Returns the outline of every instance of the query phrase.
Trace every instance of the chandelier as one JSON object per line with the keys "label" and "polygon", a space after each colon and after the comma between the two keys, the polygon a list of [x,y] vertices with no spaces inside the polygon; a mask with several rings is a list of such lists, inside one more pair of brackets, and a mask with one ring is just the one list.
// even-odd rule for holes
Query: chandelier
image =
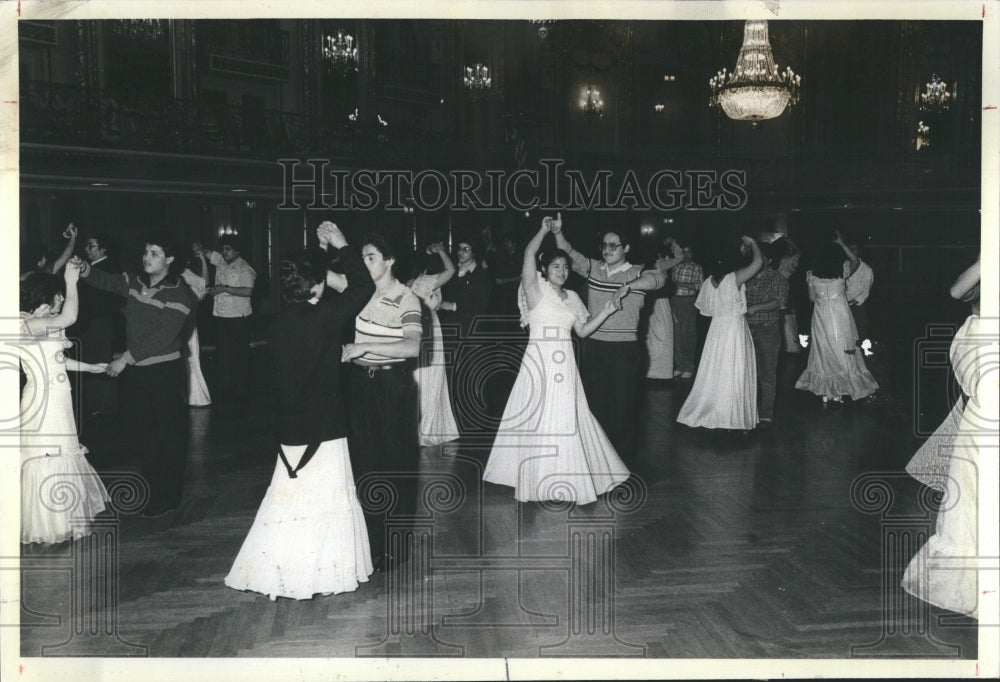
{"label": "chandelier", "polygon": [[467,93],[474,98],[488,95],[493,85],[492,78],[487,67],[479,62],[471,66],[464,67],[463,82]]}
{"label": "chandelier", "polygon": [[164,38],[164,29],[160,20],[156,19],[127,19],[125,20],[116,20],[113,25],[113,29],[116,34],[123,36],[136,41],[143,41],[158,40]]}
{"label": "chandelier", "polygon": [[581,96],[580,105],[583,112],[588,122],[589,123],[595,120],[603,119],[604,113],[604,104],[599,92],[588,85],[586,89]]}
{"label": "chandelier", "polygon": [[709,82],[712,92],[710,106],[720,106],[729,117],[735,120],[750,120],[755,128],[758,122],[780,116],[789,105],[793,105],[798,101],[801,76],[797,75],[788,67],[781,73],[774,61],[769,40],[767,20],[749,20],[745,22],[743,44],[733,71],[720,70]]}
{"label": "chandelier", "polygon": [[931,78],[930,82],[926,83],[924,92],[920,93],[920,110],[935,113],[945,112],[949,110],[952,96],[947,90],[947,86],[937,74],[933,74]]}
{"label": "chandelier", "polygon": [[338,30],[335,36],[331,35],[324,36],[323,55],[327,62],[328,69],[334,72],[347,72],[353,70],[357,71],[358,51],[353,36]]}

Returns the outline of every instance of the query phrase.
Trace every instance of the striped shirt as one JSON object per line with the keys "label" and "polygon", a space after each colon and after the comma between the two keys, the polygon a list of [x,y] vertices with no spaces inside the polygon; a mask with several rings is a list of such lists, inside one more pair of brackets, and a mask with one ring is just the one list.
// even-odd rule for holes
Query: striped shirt
{"label": "striped shirt", "polygon": [[[579,274],[587,277],[588,294],[587,301],[591,316],[598,315],[617,290],[623,285],[636,279],[647,273],[653,276],[659,289],[665,282],[664,276],[657,270],[643,271],[642,266],[624,262],[610,269],[605,262],[589,258],[585,273],[578,270]],[[638,341],[637,330],[646,292],[633,290],[622,299],[622,309],[611,316],[592,334],[591,339],[603,341]]]}
{"label": "striped shirt", "polygon": [[[405,330],[422,331],[420,304],[415,294],[401,282],[396,281],[384,295],[375,294],[356,317],[355,326],[355,343],[388,343],[403,340]],[[382,365],[404,363],[404,358],[392,358],[372,353],[367,353],[359,358],[359,364],[370,365]]]}
{"label": "striped shirt", "polygon": [[87,277],[82,279],[88,285],[126,298],[125,314],[126,324],[126,349],[136,365],[143,366],[179,359],[181,347],[185,344],[183,331],[187,320],[197,302],[195,295],[183,280],[172,275],[165,276],[156,286],[149,286],[149,275],[132,273],[112,274],[92,267]]}

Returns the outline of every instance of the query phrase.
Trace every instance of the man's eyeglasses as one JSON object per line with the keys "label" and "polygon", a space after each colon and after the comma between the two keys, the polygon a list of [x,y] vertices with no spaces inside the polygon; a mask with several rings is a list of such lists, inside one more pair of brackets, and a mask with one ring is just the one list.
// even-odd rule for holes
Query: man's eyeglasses
{"label": "man's eyeglasses", "polygon": [[622,246],[620,243],[611,243],[605,242],[601,244],[602,250],[616,250]]}

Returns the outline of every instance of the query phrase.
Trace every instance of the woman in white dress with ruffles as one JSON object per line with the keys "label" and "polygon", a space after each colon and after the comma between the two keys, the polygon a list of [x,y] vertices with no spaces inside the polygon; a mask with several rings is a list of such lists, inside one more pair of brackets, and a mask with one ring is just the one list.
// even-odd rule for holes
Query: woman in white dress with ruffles
{"label": "woman in white dress with ruffles", "polygon": [[563,288],[570,271],[569,255],[557,248],[541,257],[542,273],[536,267],[536,254],[554,219],[546,217],[539,231],[527,246],[522,263],[522,323],[530,327],[529,341],[514,385],[508,399],[483,477],[485,481],[513,487],[517,501],[570,501],[580,504],[592,503],[631,475],[590,410],[578,372],[573,350],[572,332],[586,338],[618,309],[611,300],[593,320],[577,294]]}
{"label": "woman in white dress with ruffles", "polygon": [[759,247],[753,239],[743,235],[741,251],[752,253],[752,260],[748,266],[732,269],[733,255],[719,261],[713,269],[714,273],[704,281],[695,304],[701,314],[712,318],[692,389],[680,410],[677,421],[691,427],[748,431],[755,428],[758,420],[756,362],[753,342],[745,316],[747,306],[744,284],[760,270],[763,260]]}
{"label": "woman in white dress with ruffles", "polygon": [[991,361],[991,340],[980,327],[979,304],[980,263],[979,260],[959,277],[950,290],[954,298],[972,302],[972,313],[954,336],[949,355],[954,374],[962,392],[951,412],[938,429],[917,452],[906,467],[907,472],[926,485],[944,493],[933,534],[909,563],[902,580],[903,589],[923,601],[959,613],[978,618],[979,589],[978,584],[980,548],[978,540],[979,485],[979,451],[997,426],[978,401],[977,388],[990,382],[982,381]]}
{"label": "woman in white dress with ruffles", "polygon": [[85,457],[89,450],[78,441],[70,384],[66,370],[103,373],[107,363],[85,363],[63,356],[70,344],[64,330],[77,320],[79,266],[72,261],[64,267],[65,293],[61,293],[59,279],[53,274],[31,273],[20,284],[20,340],[18,351],[27,381],[22,393],[20,431],[21,543],[57,543],[81,537],[88,532],[87,524],[106,508],[108,494],[98,475]]}

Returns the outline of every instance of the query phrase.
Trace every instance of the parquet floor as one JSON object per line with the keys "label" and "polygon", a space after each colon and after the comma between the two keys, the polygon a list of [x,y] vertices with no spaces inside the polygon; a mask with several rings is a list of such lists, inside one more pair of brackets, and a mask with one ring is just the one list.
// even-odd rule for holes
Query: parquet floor
{"label": "parquet floor", "polygon": [[[782,356],[775,430],[747,436],[689,430],[674,421],[688,387],[667,382],[645,382],[636,482],[612,500],[578,508],[516,503],[509,489],[480,482],[489,444],[470,442],[422,451],[421,470],[437,489],[422,525],[433,543],[423,562],[412,559],[401,573],[377,574],[355,592],[298,602],[233,591],[222,584],[268,484],[275,458],[265,386],[242,405],[193,409],[188,480],[182,509],[158,520],[125,513],[108,526],[118,545],[101,549],[106,565],[78,547],[92,578],[83,578],[70,545],[23,548],[21,653],[25,656],[73,654],[169,657],[248,657],[460,656],[469,657],[612,656],[660,658],[726,658],[977,657],[976,623],[918,603],[898,589],[900,574],[914,550],[904,543],[932,526],[917,504],[920,486],[901,471],[919,441],[913,434],[912,380],[904,359],[878,376],[885,386],[880,402],[827,410],[814,398],[792,388],[804,357]],[[110,480],[131,465],[109,417],[87,422],[82,437],[98,470]],[[855,480],[865,474],[889,491],[881,511]],[[888,522],[906,517],[902,534],[904,547],[883,551]],[[928,405],[930,422],[944,415],[945,404]],[[448,497],[446,485],[461,486],[464,492]]]}

